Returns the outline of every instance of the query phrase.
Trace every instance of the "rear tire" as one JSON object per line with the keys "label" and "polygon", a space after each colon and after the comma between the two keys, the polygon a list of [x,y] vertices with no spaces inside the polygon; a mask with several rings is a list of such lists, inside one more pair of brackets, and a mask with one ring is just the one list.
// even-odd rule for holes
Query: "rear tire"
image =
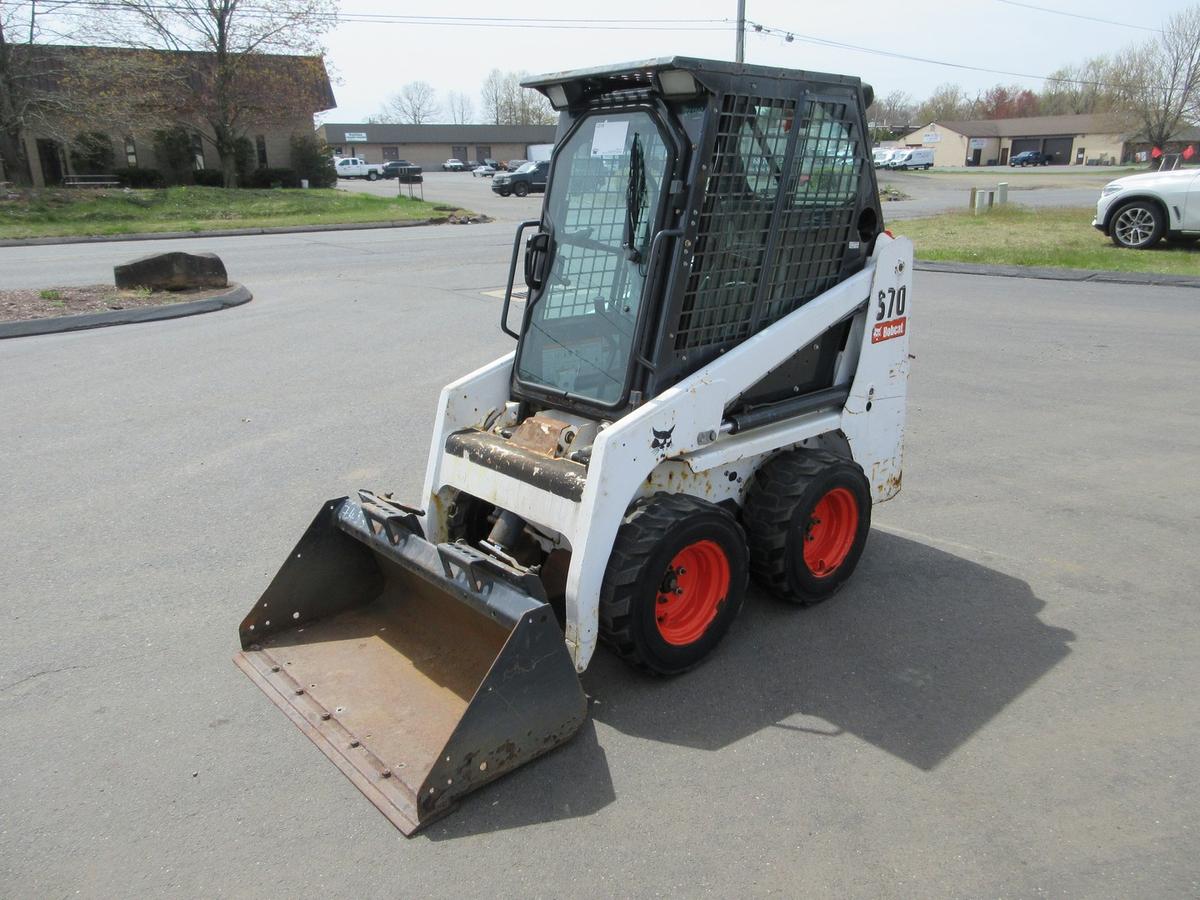
{"label": "rear tire", "polygon": [[631,666],[656,675],[675,675],[696,666],[721,641],[742,606],[747,580],[747,555],[745,534],[733,516],[723,508],[691,496],[679,494],[659,494],[637,505],[619,530],[600,593],[600,638]]}
{"label": "rear tire", "polygon": [[779,454],[759,468],[748,491],[743,513],[748,538],[751,573],[759,584],[782,599],[801,605],[814,605],[835,593],[852,573],[861,556],[870,530],[871,507],[870,485],[860,467],[852,461],[824,451],[794,450]]}
{"label": "rear tire", "polygon": [[523,182],[518,182],[513,189],[514,194],[519,197],[524,197],[528,195],[529,191],[529,186]]}

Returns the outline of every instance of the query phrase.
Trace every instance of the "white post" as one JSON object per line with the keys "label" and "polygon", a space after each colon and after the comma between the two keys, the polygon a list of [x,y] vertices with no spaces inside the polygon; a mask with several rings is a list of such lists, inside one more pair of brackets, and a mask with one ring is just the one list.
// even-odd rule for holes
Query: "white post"
{"label": "white post", "polygon": [[977,191],[975,194],[975,199],[974,214],[977,215],[985,209],[987,205],[987,197],[988,195],[986,191]]}
{"label": "white post", "polygon": [[1008,189],[1009,185],[1005,182],[1000,182],[997,187],[997,205],[1005,205],[1008,201]]}

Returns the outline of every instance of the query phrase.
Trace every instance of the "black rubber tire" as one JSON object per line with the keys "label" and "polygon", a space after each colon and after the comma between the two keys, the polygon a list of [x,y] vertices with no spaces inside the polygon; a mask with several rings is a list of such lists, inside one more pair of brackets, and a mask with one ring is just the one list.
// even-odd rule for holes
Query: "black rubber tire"
{"label": "black rubber tire", "polygon": [[502,197],[506,197],[511,196],[511,190],[505,189],[501,189],[495,192]]}
{"label": "black rubber tire", "polygon": [[[631,666],[653,675],[676,675],[699,664],[720,642],[741,609],[748,579],[748,565],[745,533],[732,514],[719,506],[688,495],[660,493],[636,506],[619,529],[600,592],[599,613],[600,638]],[[657,598],[668,567],[679,551],[703,539],[716,542],[724,553],[729,566],[730,580],[727,595],[701,636],[687,645],[673,645],[662,638],[656,622]]]}
{"label": "black rubber tire", "polygon": [[521,182],[517,182],[513,188],[513,192],[516,196],[521,197],[527,196],[530,190],[528,184]]}
{"label": "black rubber tire", "polygon": [[[869,483],[861,468],[851,460],[823,451],[798,449],[784,452],[770,459],[758,469],[748,490],[743,510],[743,519],[748,539],[751,574],[762,587],[784,600],[805,606],[820,602],[835,593],[853,572],[862,554],[869,533],[872,501]],[[841,564],[832,572],[822,577],[815,575],[804,561],[803,547],[813,510],[820,499],[837,486],[849,489],[857,504],[858,521],[853,542]]]}
{"label": "black rubber tire", "polygon": [[367,180],[372,181],[376,181],[379,177],[378,173],[373,171],[368,173]]}
{"label": "black rubber tire", "polygon": [[[1164,235],[1166,230],[1166,220],[1162,211],[1155,202],[1148,200],[1133,200],[1117,208],[1112,214],[1109,220],[1109,233],[1114,244],[1119,247],[1129,249],[1147,249],[1158,243]],[[1134,213],[1138,211],[1148,213],[1152,220],[1152,227],[1148,238],[1137,243],[1128,242],[1119,235],[1120,218],[1127,213]]]}

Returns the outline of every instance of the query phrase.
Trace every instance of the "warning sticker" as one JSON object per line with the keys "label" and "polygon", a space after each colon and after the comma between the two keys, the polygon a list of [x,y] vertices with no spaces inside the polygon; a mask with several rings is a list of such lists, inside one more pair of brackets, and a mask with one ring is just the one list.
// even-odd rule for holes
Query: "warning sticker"
{"label": "warning sticker", "polygon": [[906,332],[907,317],[902,317],[878,323],[873,326],[871,339],[872,343],[876,343],[895,338],[904,336]]}
{"label": "warning sticker", "polygon": [[591,157],[618,156],[623,154],[629,121],[603,121],[596,124],[591,149]]}

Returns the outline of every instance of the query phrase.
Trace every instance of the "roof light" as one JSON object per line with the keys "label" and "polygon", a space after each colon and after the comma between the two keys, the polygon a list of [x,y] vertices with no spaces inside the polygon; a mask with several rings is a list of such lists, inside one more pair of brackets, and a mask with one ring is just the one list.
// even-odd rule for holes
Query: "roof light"
{"label": "roof light", "polygon": [[551,104],[557,111],[566,107],[568,102],[565,88],[560,84],[553,84],[546,87],[545,93]]}
{"label": "roof light", "polygon": [[689,96],[697,93],[697,83],[690,73],[680,70],[664,70],[658,73],[662,95],[667,96]]}

